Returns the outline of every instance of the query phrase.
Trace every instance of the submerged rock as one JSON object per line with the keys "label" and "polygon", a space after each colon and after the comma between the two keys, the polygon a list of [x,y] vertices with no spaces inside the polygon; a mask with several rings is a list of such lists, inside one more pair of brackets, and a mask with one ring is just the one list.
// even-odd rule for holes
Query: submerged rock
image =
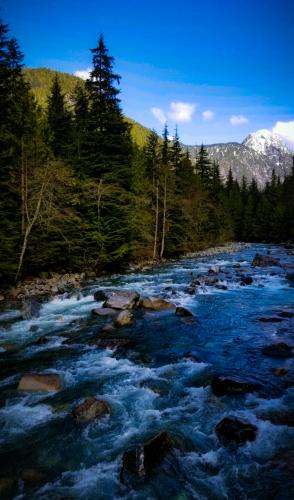
{"label": "submerged rock", "polygon": [[97,308],[92,310],[92,314],[96,316],[106,317],[109,316],[113,316],[117,314],[117,310],[116,310],[112,308],[105,307],[101,308]]}
{"label": "submerged rock", "polygon": [[253,267],[262,267],[275,266],[279,266],[279,259],[257,253],[254,258],[251,265]]}
{"label": "submerged rock", "polygon": [[97,418],[99,418],[109,413],[110,413],[111,409],[110,405],[104,400],[99,400],[94,397],[89,397],[79,405],[72,411],[72,414],[77,421],[82,422],[89,422]]}
{"label": "submerged rock", "polygon": [[109,333],[114,331],[115,329],[115,327],[113,323],[109,323],[105,325],[102,329],[103,332]]}
{"label": "submerged rock", "polygon": [[133,309],[137,304],[139,300],[140,296],[137,292],[133,291],[124,290],[122,291],[114,292],[106,301],[104,305],[104,307],[122,310],[127,309]]}
{"label": "submerged rock", "polygon": [[128,310],[122,310],[118,315],[115,320],[114,325],[119,328],[121,327],[128,326],[132,325],[135,321],[135,318],[133,314]]}
{"label": "submerged rock", "polygon": [[149,297],[142,299],[140,302],[140,306],[146,309],[149,309],[157,311],[172,309],[176,307],[174,304],[159,297]]}
{"label": "submerged rock", "polygon": [[290,319],[294,317],[294,313],[292,311],[288,311],[284,310],[286,311],[279,311],[277,312],[278,316],[281,316],[279,317]]}
{"label": "submerged rock", "polygon": [[278,367],[273,370],[274,375],[277,376],[284,376],[288,374],[289,371],[290,370],[282,367]]}
{"label": "submerged rock", "polygon": [[193,313],[185,307],[179,306],[175,308],[177,309],[176,310],[175,314],[178,316],[186,317],[189,316],[193,316]]}
{"label": "submerged rock", "polygon": [[98,339],[94,341],[91,342],[90,345],[94,345],[101,348],[117,349],[122,348],[129,347],[132,345],[132,341],[129,339],[120,339],[114,338],[108,339],[104,338],[106,339]]}
{"label": "submerged rock", "polygon": [[148,442],[124,453],[123,458],[123,463],[121,471],[121,481],[124,482],[125,474],[128,473],[137,477],[138,478],[143,478],[151,473],[154,468],[173,447],[173,442],[168,433],[163,431],[158,434]]}
{"label": "submerged rock", "polygon": [[251,285],[253,282],[253,278],[250,276],[241,276],[241,285]]}
{"label": "submerged rock", "polygon": [[215,395],[219,396],[235,394],[240,394],[244,393],[253,392],[259,388],[257,385],[242,379],[242,378],[236,376],[230,377],[221,376],[217,376],[212,380],[211,387]]}
{"label": "submerged rock", "polygon": [[215,429],[217,436],[225,442],[225,443],[234,442],[237,444],[242,444],[248,441],[254,441],[256,437],[257,427],[249,422],[245,420],[234,417],[226,417],[217,424]]}
{"label": "submerged rock", "polygon": [[30,319],[39,317],[40,313],[41,305],[36,299],[32,298],[31,299],[24,301],[23,302],[21,311],[22,317],[25,321]]}
{"label": "submerged rock", "polygon": [[272,410],[274,411],[270,411],[264,412],[258,415],[258,419],[259,418],[263,420],[268,420],[275,425],[284,425],[290,427],[294,427],[294,411],[276,410]]}
{"label": "submerged rock", "polygon": [[292,273],[287,273],[286,275],[286,279],[292,283],[294,284],[294,272],[290,272]]}
{"label": "submerged rock", "polygon": [[279,343],[275,343],[265,347],[262,349],[262,353],[269,356],[273,357],[286,358],[292,357],[293,355],[292,347],[285,343],[281,342]]}
{"label": "submerged rock", "polygon": [[258,318],[258,321],[268,323],[278,323],[283,321],[284,319],[284,318],[276,316],[265,316],[267,317],[262,317]]}
{"label": "submerged rock", "polygon": [[23,375],[18,385],[18,391],[35,392],[42,392],[59,391],[61,388],[61,380],[58,374],[37,374],[31,373],[33,374],[29,374]]}

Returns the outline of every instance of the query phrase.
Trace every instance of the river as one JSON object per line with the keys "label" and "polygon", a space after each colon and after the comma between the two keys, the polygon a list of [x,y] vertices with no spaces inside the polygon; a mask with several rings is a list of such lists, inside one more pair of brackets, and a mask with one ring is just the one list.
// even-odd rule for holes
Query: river
{"label": "river", "polygon": [[[294,407],[293,358],[282,359],[263,355],[262,348],[277,341],[293,345],[294,318],[284,318],[279,322],[264,322],[257,319],[294,309],[294,288],[286,278],[283,267],[249,267],[256,252],[264,254],[269,250],[284,263],[293,263],[294,257],[281,247],[266,245],[252,245],[237,252],[183,259],[148,271],[116,275],[94,281],[75,293],[56,297],[43,304],[38,319],[21,320],[17,310],[5,309],[0,312],[0,345],[7,347],[0,349],[0,438],[1,480],[8,484],[8,497],[20,499],[162,499],[177,500],[200,499],[294,499],[294,429],[288,425],[275,424],[259,415],[269,412],[288,411]],[[113,333],[100,333],[107,319],[94,317],[90,312],[100,304],[94,301],[93,293],[99,289],[134,289],[142,295],[161,295],[176,304],[189,308],[195,315],[191,318],[176,317],[173,310],[158,312],[135,310],[136,324]],[[141,444],[162,430],[167,431],[177,444],[147,479],[129,484],[119,481],[123,453],[132,447]],[[258,427],[256,439],[241,446],[226,445],[216,436],[215,427],[225,416],[232,415],[244,418]],[[21,393],[16,390],[21,375],[29,372],[59,373],[62,380],[62,391],[55,393]],[[214,374],[244,377],[259,385],[259,389],[248,394],[217,396],[212,392],[210,383]],[[111,414],[86,425],[77,425],[71,414],[72,409],[89,396],[105,399],[111,406]],[[222,271],[221,287],[199,286],[196,294],[190,295],[186,290],[193,275],[207,275],[211,266],[219,266]],[[100,337],[128,338],[132,343],[116,351],[91,345],[91,341]],[[253,277],[253,283],[243,287],[240,282],[242,272]],[[274,368],[284,368],[290,371],[283,376],[274,375]],[[42,345],[36,342],[42,335],[47,337]]]}

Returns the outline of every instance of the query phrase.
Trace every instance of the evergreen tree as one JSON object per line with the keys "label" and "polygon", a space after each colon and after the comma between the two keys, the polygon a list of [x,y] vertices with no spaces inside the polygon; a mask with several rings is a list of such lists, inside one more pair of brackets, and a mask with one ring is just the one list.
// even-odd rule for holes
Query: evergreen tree
{"label": "evergreen tree", "polygon": [[62,93],[58,76],[56,75],[53,81],[48,99],[47,117],[49,132],[49,141],[53,154],[56,159],[69,159],[73,141],[72,126],[72,118],[70,113],[66,106],[64,95]]}
{"label": "evergreen tree", "polygon": [[212,166],[207,150],[205,149],[203,144],[202,144],[198,153],[196,163],[196,169],[199,176],[203,185],[204,189],[208,189],[211,187],[212,175]]}
{"label": "evergreen tree", "polygon": [[132,145],[130,135],[130,128],[124,119],[120,106],[120,101],[118,97],[119,91],[115,85],[120,83],[120,77],[113,72],[113,57],[109,56],[102,36],[101,34],[97,47],[91,50],[93,57],[93,67],[89,78],[86,82],[86,87],[89,97],[89,109],[87,157],[84,167],[85,173],[97,179],[104,178],[108,181],[119,183],[123,187],[128,188],[131,181],[130,163],[132,150]]}

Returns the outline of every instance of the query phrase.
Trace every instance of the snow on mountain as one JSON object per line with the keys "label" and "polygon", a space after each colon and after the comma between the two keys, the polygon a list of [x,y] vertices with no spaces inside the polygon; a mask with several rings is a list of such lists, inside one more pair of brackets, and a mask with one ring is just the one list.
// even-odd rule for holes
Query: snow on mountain
{"label": "snow on mountain", "polygon": [[[254,177],[261,188],[271,179],[273,168],[277,175],[283,178],[290,172],[293,162],[293,153],[286,145],[280,136],[267,130],[260,130],[251,134],[244,140],[242,144],[236,143],[213,144],[205,146],[211,159],[219,162],[221,175],[226,178],[231,167],[234,177],[240,182],[243,176],[250,182]],[[195,160],[200,146],[189,146],[191,158]]]}
{"label": "snow on mountain", "polygon": [[291,152],[290,150],[283,141],[283,139],[278,135],[266,129],[263,129],[251,134],[246,137],[242,144],[252,149],[261,154],[267,155],[276,153],[277,154],[285,153],[286,154],[290,154]]}

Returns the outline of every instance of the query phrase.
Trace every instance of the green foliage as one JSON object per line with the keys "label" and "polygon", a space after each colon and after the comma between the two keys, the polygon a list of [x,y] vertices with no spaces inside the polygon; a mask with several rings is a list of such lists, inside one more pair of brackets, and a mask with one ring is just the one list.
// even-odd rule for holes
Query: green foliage
{"label": "green foliage", "polygon": [[[0,185],[1,189],[0,210],[0,277],[3,283],[12,281],[14,277],[51,271],[112,270],[125,266],[128,261],[175,256],[234,239],[249,241],[294,241],[294,171],[281,182],[273,172],[271,181],[261,192],[254,179],[248,187],[244,178],[240,187],[230,171],[225,183],[221,180],[218,163],[210,161],[203,144],[195,164],[191,160],[188,152],[183,151],[176,128],[174,138],[170,141],[167,124],[160,139],[154,130],[140,129],[140,139],[133,145],[130,134],[130,120],[124,118],[120,107],[118,83],[120,77],[113,71],[114,59],[109,55],[102,36],[93,52],[93,69],[86,83],[75,77],[46,70],[22,70],[23,57],[16,40],[9,38],[7,25],[0,23],[0,106]],[[29,80],[42,107],[37,105],[28,82]]]}

